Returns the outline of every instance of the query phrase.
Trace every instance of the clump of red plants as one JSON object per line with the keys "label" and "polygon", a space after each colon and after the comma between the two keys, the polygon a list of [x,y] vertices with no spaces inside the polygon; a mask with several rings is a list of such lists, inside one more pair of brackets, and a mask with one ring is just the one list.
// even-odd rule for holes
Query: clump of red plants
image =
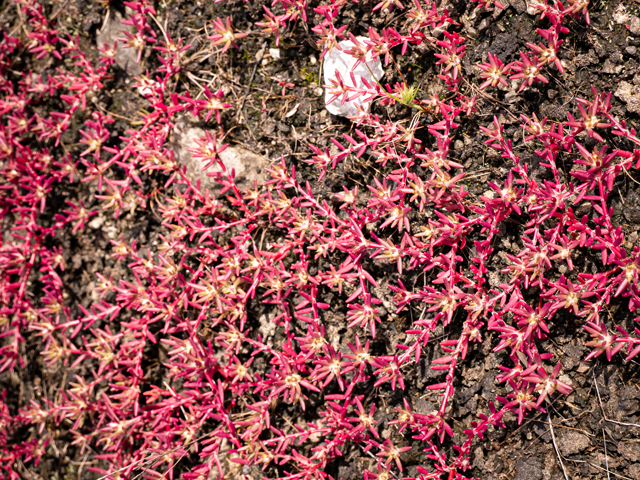
{"label": "clump of red plants", "polygon": [[[222,90],[189,91],[180,74],[189,45],[168,35],[150,1],[126,2],[129,28],[114,45],[100,45],[99,62],[90,62],[77,39],[60,34],[37,0],[15,1],[25,24],[1,35],[0,50],[0,372],[19,373],[31,361],[64,373],[61,390],[53,396],[36,390],[32,399],[7,389],[0,400],[0,477],[13,480],[47,456],[83,459],[74,464],[102,479],[329,478],[343,455],[355,448],[374,458],[373,468],[360,472],[363,479],[407,478],[409,467],[418,479],[469,479],[470,451],[487,430],[502,427],[505,414],[522,421],[531,411],[543,412],[550,398],[572,392],[561,379],[561,364],[541,347],[558,315],[572,316],[591,336],[586,362],[604,353],[609,361],[619,352],[628,360],[640,353],[640,334],[611,326],[602,313],[614,297],[627,297],[630,312],[638,308],[639,248],[625,249],[625,235],[612,219],[611,196],[615,180],[640,166],[637,132],[611,114],[611,93],[593,91],[590,98],[576,99],[578,113],[559,124],[537,119],[535,112],[522,115],[523,141],[506,137],[498,117],[484,127],[487,149],[498,151],[510,168],[502,184],[489,183],[490,193],[471,199],[463,166],[450,158],[450,145],[460,124],[475,116],[477,95],[518,79],[520,92],[548,79],[548,71],[564,72],[558,56],[569,21],[589,23],[588,0],[546,1],[528,4],[547,22],[539,44],[530,44],[517,61],[506,65],[491,52],[474,79],[461,69],[466,46],[458,25],[432,0],[382,0],[373,14],[405,9],[410,20],[405,31],[369,29],[369,40],[359,42],[338,20],[347,1],[324,1],[312,10],[323,19],[311,28],[323,57],[343,39],[355,39],[348,55],[381,57],[385,64],[424,43],[432,49],[445,99],[403,83],[385,87],[340,77],[326,86],[336,103],[361,96],[388,106],[401,102],[416,112],[411,123],[386,120],[364,111],[353,120],[357,127],[329,150],[310,145],[314,153],[306,162],[317,168],[319,182],[342,161],[357,157],[375,164],[382,174],[364,189],[346,188],[332,198],[317,194],[284,157],[270,165],[268,182],[241,190],[218,157],[223,148],[211,129],[192,151],[221,186],[215,194],[188,178],[167,140],[179,116],[197,117],[210,124],[223,122],[228,109]],[[99,213],[115,220],[153,208],[162,220],[162,242],[142,246],[122,238],[112,241],[111,254],[129,274],[116,280],[91,271],[96,300],[83,306],[64,284],[66,238],[82,234],[91,217]],[[479,405],[472,422],[455,430],[448,416],[463,360],[493,333],[493,350],[508,353],[496,379],[508,393]],[[155,51],[158,63],[130,86],[143,94],[146,115],[122,134],[113,136],[114,117],[92,101],[110,79],[117,49],[135,49],[139,63]],[[311,20],[306,0],[275,0],[250,31],[235,31],[232,18],[212,18],[209,41],[223,55],[253,36],[271,37],[277,47],[285,27]],[[415,412],[405,379],[431,339],[442,353],[427,364],[440,375],[418,395],[431,395],[433,411]],[[500,225],[515,217],[523,226],[520,249],[494,287],[487,282]],[[536,181],[512,142],[532,147],[550,173],[548,180]],[[336,300],[341,298],[347,347],[328,334],[326,320]],[[395,346],[374,348],[383,324],[402,315],[406,322]],[[393,420],[379,421],[380,394],[407,390]],[[600,263],[591,273],[574,271],[575,256],[595,252]],[[609,148],[602,135],[623,137],[630,149]],[[569,177],[558,170],[558,157],[574,160]],[[381,280],[371,272],[388,262],[394,271]],[[41,72],[14,68],[28,56]],[[66,144],[65,133],[79,128],[76,145]],[[503,8],[498,2],[480,0],[477,9]],[[149,191],[149,178],[161,179],[161,189]],[[589,137],[598,145],[588,149],[578,139]],[[575,206],[586,204],[588,213],[578,216]],[[257,305],[268,314],[254,318]],[[277,334],[266,338],[265,324]],[[394,303],[380,293],[391,290]]]}

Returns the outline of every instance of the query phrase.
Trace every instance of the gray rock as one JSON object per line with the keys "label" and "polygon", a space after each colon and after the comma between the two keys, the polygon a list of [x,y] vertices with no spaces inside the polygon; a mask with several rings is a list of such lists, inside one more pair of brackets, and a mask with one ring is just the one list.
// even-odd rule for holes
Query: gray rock
{"label": "gray rock", "polygon": [[[375,79],[380,80],[384,75],[381,62],[379,58],[373,59],[369,53],[365,62],[361,62],[354,70],[353,68],[357,60],[345,52],[355,45],[349,39],[338,43],[342,51],[334,47],[331,53],[325,56],[323,68],[325,85],[332,85],[331,80],[336,80],[336,71],[338,71],[346,85],[352,86],[351,73],[352,71],[358,87],[364,87],[365,85],[360,78],[365,78],[372,87],[376,83]],[[342,98],[338,98],[328,105],[327,103],[334,95],[330,93],[330,89],[325,89],[325,102],[327,110],[332,114],[346,117],[350,117],[358,115],[357,107],[362,106],[367,113],[370,110],[371,102],[362,103],[365,97],[359,97],[341,104]],[[368,39],[364,37],[356,37],[361,44]]]}
{"label": "gray rock", "polygon": [[[630,386],[625,386],[620,391],[618,397],[618,410],[623,417],[628,417],[640,410],[640,405],[636,390]],[[634,244],[638,241],[638,232],[632,232],[627,239]],[[631,422],[628,418],[622,421]]]}
{"label": "gray rock", "polygon": [[[194,184],[199,178],[202,191],[207,188],[214,194],[220,190],[220,184],[207,174],[222,171],[219,165],[212,166],[203,171],[202,170],[206,163],[198,158],[194,158],[189,150],[199,147],[195,140],[205,136],[205,130],[200,127],[196,126],[185,117],[181,117],[176,123],[170,139],[176,160],[180,166],[186,165],[186,175]],[[258,155],[242,147],[229,145],[219,156],[227,171],[235,170],[235,182],[240,190],[253,188],[255,180],[259,186],[270,177],[264,169],[269,166],[270,160],[262,155]],[[222,145],[218,141],[218,146]]]}
{"label": "gray rock", "polygon": [[629,112],[640,113],[640,86],[634,85],[626,81],[622,81],[619,86],[615,93],[615,96],[623,101],[627,104],[627,109]]}
{"label": "gray rock", "polygon": [[510,0],[509,2],[514,9],[519,13],[517,14],[523,14],[527,9],[527,5],[524,0]]}
{"label": "gray rock", "polygon": [[488,51],[489,52],[496,56],[502,61],[506,63],[510,55],[514,53],[518,48],[518,42],[517,38],[511,35],[507,34],[500,34],[496,36],[494,41],[489,48]]}
{"label": "gray rock", "polygon": [[613,20],[619,25],[627,23],[629,19],[629,15],[626,11],[624,4],[620,3],[612,15]]}
{"label": "gray rock", "polygon": [[638,462],[640,459],[640,444],[634,443],[618,443],[618,452],[625,458],[632,462]]}
{"label": "gray rock", "polygon": [[478,446],[474,451],[474,456],[473,467],[479,468],[480,469],[484,469],[485,464],[484,453],[482,447]]}
{"label": "gray rock", "polygon": [[539,437],[546,443],[551,443],[552,439],[549,428],[547,425],[540,422],[534,422],[532,427],[535,434]]}
{"label": "gray rock", "polygon": [[517,464],[516,468],[518,480],[542,480],[543,476],[543,472],[541,462],[536,458],[533,457],[528,459],[520,459]]}
{"label": "gray rock", "polygon": [[608,74],[618,74],[622,71],[624,67],[621,65],[615,65],[613,61],[610,59],[606,59],[603,67],[602,72]]}
{"label": "gray rock", "polygon": [[[103,47],[105,43],[112,48],[117,39],[123,37],[123,31],[132,32],[132,26],[122,24],[122,15],[114,10],[110,10],[108,19],[99,32],[96,40],[99,47]],[[115,56],[116,64],[131,76],[135,77],[141,74],[140,66],[137,63],[137,52],[132,48],[124,48],[121,41],[118,44]]]}
{"label": "gray rock", "polygon": [[631,15],[629,21],[629,29],[632,34],[636,35],[640,34],[640,18],[634,15]]}
{"label": "gray rock", "polygon": [[576,56],[573,62],[576,68],[581,68],[586,67],[590,65],[598,63],[598,59],[594,52],[590,51],[589,53]]}
{"label": "gray rock", "polygon": [[558,440],[558,447],[562,453],[565,456],[578,454],[590,446],[589,438],[585,435],[573,430],[568,430],[561,435]]}
{"label": "gray rock", "polygon": [[630,32],[634,35],[640,34],[640,18],[627,12],[624,3],[621,3],[613,13],[612,17],[615,22],[620,25],[628,25]]}

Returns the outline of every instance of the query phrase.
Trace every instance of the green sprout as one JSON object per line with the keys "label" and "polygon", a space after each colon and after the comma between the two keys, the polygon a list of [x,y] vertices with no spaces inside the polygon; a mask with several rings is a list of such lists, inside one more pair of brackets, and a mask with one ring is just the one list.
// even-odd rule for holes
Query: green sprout
{"label": "green sprout", "polygon": [[403,83],[403,87],[399,94],[399,98],[396,98],[396,100],[404,105],[411,106],[419,90],[419,86],[416,84],[409,86]]}
{"label": "green sprout", "polygon": [[300,72],[300,76],[305,80],[307,84],[310,84],[314,82],[317,82],[317,77],[315,73],[307,70],[306,67],[302,68]]}

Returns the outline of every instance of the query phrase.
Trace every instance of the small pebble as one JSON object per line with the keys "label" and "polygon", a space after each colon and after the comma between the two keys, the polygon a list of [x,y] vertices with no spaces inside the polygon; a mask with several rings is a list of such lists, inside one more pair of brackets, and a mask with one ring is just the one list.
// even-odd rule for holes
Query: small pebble
{"label": "small pebble", "polygon": [[105,221],[105,217],[99,216],[91,220],[88,224],[92,229],[98,229],[103,225]]}
{"label": "small pebble", "polygon": [[625,49],[628,54],[631,55],[635,55],[637,51],[637,48],[634,46],[630,46]]}
{"label": "small pebble", "polygon": [[311,65],[315,65],[317,62],[317,60],[315,56],[313,55],[312,54],[309,58]]}
{"label": "small pebble", "polygon": [[281,56],[280,55],[280,49],[276,48],[270,48],[269,51],[270,56],[275,60],[280,60]]}

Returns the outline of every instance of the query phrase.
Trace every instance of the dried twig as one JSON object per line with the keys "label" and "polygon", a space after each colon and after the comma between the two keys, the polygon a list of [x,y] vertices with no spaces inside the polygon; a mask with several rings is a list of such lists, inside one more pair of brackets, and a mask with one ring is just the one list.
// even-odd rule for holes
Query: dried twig
{"label": "dried twig", "polygon": [[547,417],[550,428],[550,431],[554,447],[555,450],[560,463],[564,476],[565,480],[569,480],[564,466],[562,461],[562,457],[557,446],[552,422],[551,423],[550,415],[551,414],[547,413]]}
{"label": "dried twig", "polygon": [[640,425],[639,424],[620,422],[613,420],[607,418],[604,410],[601,398],[597,384],[597,381],[595,377],[595,371],[594,373],[594,383],[595,385],[598,398],[602,413],[603,419],[604,421],[616,424],[623,426],[629,426],[640,427]]}
{"label": "dried twig", "polygon": [[606,439],[604,427],[602,430],[604,445],[605,459],[605,463],[607,475],[607,479],[610,480],[610,476],[608,466],[608,459],[606,443]]}
{"label": "dried twig", "polygon": [[257,59],[255,63],[248,83],[246,87],[246,90],[239,107],[236,113],[236,118],[239,119],[247,96],[251,87],[256,72],[258,67],[262,60],[265,51],[267,46],[267,42],[265,41],[261,49],[258,54]]}
{"label": "dried twig", "polygon": [[[567,461],[586,464],[597,469],[602,470],[606,470],[600,466],[588,461],[569,458],[568,457]],[[621,478],[625,480],[635,480],[628,477],[616,473],[614,472],[610,472],[610,474],[616,477]]]}
{"label": "dried twig", "polygon": [[67,4],[68,4],[68,0],[64,2],[62,6],[60,6],[57,10],[52,16],[52,17],[48,20],[53,21],[64,8],[66,8]]}
{"label": "dried twig", "polygon": [[[359,446],[363,451],[364,453],[366,453],[373,459],[377,462],[378,460],[379,459],[375,456],[369,451],[368,451],[364,452],[364,446],[363,448],[362,445],[359,445]],[[398,479],[399,477],[392,471],[390,472],[389,472],[394,478]]]}

